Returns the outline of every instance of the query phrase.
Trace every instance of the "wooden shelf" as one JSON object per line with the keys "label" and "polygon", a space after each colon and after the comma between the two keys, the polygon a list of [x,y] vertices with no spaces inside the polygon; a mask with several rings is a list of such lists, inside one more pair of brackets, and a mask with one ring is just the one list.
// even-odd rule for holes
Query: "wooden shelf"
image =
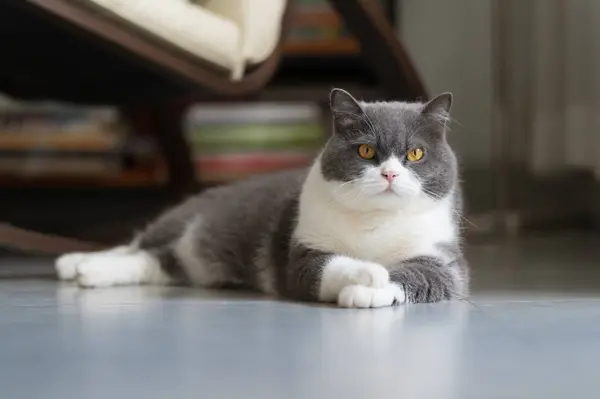
{"label": "wooden shelf", "polygon": [[23,151],[34,150],[42,148],[51,150],[62,151],[105,151],[114,149],[116,147],[117,137],[106,135],[57,134],[48,133],[46,134],[0,134],[0,150],[5,151]]}
{"label": "wooden shelf", "polygon": [[360,51],[360,46],[358,42],[351,38],[338,38],[330,40],[321,40],[309,41],[291,40],[287,42],[284,48],[285,54],[292,55],[349,55],[358,54]]}
{"label": "wooden shelf", "polygon": [[161,186],[164,182],[151,171],[133,170],[111,175],[81,176],[49,175],[24,176],[0,174],[0,187],[5,188],[27,188],[34,187],[38,188],[42,187],[46,188],[132,188],[155,187]]}
{"label": "wooden shelf", "polygon": [[338,13],[328,7],[327,9],[317,10],[299,10],[293,15],[292,29],[309,26],[316,26],[336,28],[340,27],[342,25],[342,21]]}

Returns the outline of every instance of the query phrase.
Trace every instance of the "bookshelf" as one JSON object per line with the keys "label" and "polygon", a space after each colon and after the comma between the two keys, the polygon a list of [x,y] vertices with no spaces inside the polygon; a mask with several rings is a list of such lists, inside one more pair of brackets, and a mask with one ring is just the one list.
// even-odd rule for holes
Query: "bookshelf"
{"label": "bookshelf", "polygon": [[143,170],[129,170],[116,173],[107,173],[94,176],[90,175],[76,176],[78,175],[54,174],[50,173],[24,177],[12,174],[0,174],[0,187],[9,188],[29,188],[31,187],[40,188],[139,188],[160,187],[165,183],[165,179],[158,178],[155,173]]}
{"label": "bookshelf", "polygon": [[[166,175],[153,138],[142,133],[134,135],[115,110],[108,109],[82,108],[75,109],[68,105],[55,105],[51,107],[36,104],[11,102],[11,107],[0,107],[0,187],[91,187],[98,188],[121,187],[159,187],[166,182]],[[241,179],[257,174],[309,165],[325,138],[325,129],[322,123],[321,109],[312,102],[281,103],[260,101],[252,103],[226,103],[198,104],[188,111],[185,133],[197,170],[197,180],[205,186]]]}
{"label": "bookshelf", "polygon": [[[273,84],[277,93],[287,92],[282,95],[266,95],[267,100],[258,100],[251,103],[233,103],[199,104],[190,111],[186,137],[193,153],[198,179],[202,184],[216,184],[244,178],[255,174],[308,165],[325,138],[329,129],[324,123],[322,103],[328,90],[339,80],[372,84],[371,77],[365,75],[360,60],[360,45],[347,31],[340,18],[326,0],[296,0],[291,30],[286,43],[284,60]],[[19,103],[7,98],[0,98],[0,187],[161,187],[166,181],[163,165],[151,135],[134,135],[115,109],[75,107],[67,104],[37,103]],[[290,102],[290,98],[305,92],[307,86],[316,87],[312,102],[305,98],[300,102]],[[393,0],[381,0],[388,11],[393,9]],[[277,96],[286,97],[285,104],[278,103]]]}

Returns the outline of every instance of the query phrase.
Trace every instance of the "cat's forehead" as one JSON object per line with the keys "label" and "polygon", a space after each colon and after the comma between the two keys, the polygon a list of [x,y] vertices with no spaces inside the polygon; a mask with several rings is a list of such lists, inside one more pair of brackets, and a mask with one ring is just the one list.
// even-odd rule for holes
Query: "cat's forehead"
{"label": "cat's forehead", "polygon": [[424,104],[416,103],[394,102],[376,102],[374,103],[360,103],[362,110],[368,117],[370,121],[377,129],[378,133],[386,135],[390,134],[398,135],[406,132],[423,118],[421,112]]}

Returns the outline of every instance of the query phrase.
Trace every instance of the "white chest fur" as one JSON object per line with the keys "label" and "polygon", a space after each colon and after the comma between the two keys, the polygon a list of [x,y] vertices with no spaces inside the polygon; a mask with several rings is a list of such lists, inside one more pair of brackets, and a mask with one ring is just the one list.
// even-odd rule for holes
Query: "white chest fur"
{"label": "white chest fur", "polygon": [[435,245],[454,241],[457,233],[452,218],[452,204],[450,198],[438,202],[424,210],[414,211],[409,210],[395,211],[362,212],[344,209],[330,199],[323,188],[320,174],[316,177],[313,169],[306,183],[301,197],[299,222],[294,235],[301,242],[311,247],[336,254],[349,256],[357,259],[374,262],[387,266],[415,256],[435,255],[439,252]]}

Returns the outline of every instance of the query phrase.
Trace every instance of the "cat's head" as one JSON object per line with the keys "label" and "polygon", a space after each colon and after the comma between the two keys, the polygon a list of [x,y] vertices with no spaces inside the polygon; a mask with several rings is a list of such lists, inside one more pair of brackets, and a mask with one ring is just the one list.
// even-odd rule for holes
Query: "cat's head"
{"label": "cat's head", "polygon": [[321,171],[335,199],[351,207],[382,209],[393,209],[409,204],[421,205],[434,203],[449,196],[454,190],[457,179],[457,160],[446,139],[446,126],[452,101],[451,93],[444,93],[425,103],[383,102],[368,103],[355,100],[349,93],[340,89],[333,89],[330,100],[334,123],[334,134],[328,142],[321,156]]}

